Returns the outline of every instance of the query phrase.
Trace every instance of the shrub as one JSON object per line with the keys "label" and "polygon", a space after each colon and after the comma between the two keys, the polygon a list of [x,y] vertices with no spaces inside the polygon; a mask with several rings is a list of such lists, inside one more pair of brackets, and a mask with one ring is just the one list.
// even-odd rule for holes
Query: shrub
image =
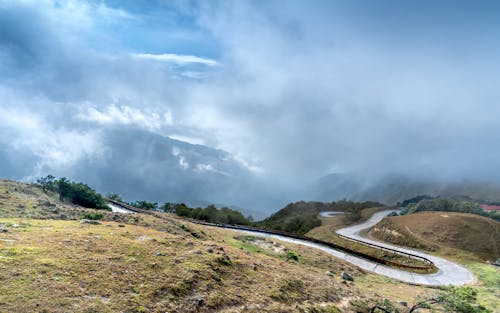
{"label": "shrub", "polygon": [[83,219],[94,220],[100,220],[105,216],[101,213],[88,213],[83,216]]}
{"label": "shrub", "polygon": [[60,200],[66,200],[78,205],[89,208],[108,210],[111,210],[107,204],[107,202],[103,196],[84,183],[71,181],[64,177],[57,180],[53,175],[49,175],[45,177],[37,179],[37,183],[36,184],[46,192],[49,191],[58,192]]}
{"label": "shrub", "polygon": [[299,261],[299,254],[293,251],[287,251],[285,257],[288,262],[288,260]]}
{"label": "shrub", "polygon": [[141,209],[148,210],[158,210],[158,203],[154,202],[150,202],[142,200],[138,201],[137,201],[129,203],[130,205]]}
{"label": "shrub", "polygon": [[183,203],[178,204],[170,203],[166,203],[159,209],[165,212],[173,213],[179,216],[206,221],[207,222],[219,224],[230,224],[247,225],[251,225],[252,223],[251,219],[244,216],[241,212],[225,207],[218,209],[214,205],[210,205],[205,208],[191,208]]}

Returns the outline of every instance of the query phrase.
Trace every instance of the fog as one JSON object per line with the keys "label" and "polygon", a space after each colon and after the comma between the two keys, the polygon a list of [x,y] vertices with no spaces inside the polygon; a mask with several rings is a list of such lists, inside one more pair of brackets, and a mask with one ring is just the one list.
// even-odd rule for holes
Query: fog
{"label": "fog", "polygon": [[[207,201],[266,209],[308,196],[304,189],[331,172],[356,176],[367,184],[392,175],[414,179],[450,182],[473,180],[500,183],[500,88],[500,16],[499,5],[490,1],[422,1],[407,3],[392,1],[212,1],[18,1],[0,0],[0,177],[29,181],[50,173],[92,183],[102,192],[117,191],[131,198],[148,198],[152,200]],[[180,143],[170,141],[164,152],[146,153],[162,139],[159,135],[198,145],[177,150]],[[141,146],[141,153],[125,151],[143,142],[147,132],[151,145]]]}

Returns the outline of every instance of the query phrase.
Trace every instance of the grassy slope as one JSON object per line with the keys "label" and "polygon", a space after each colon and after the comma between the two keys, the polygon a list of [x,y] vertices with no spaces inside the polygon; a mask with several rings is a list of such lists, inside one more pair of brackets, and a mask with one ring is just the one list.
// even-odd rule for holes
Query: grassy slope
{"label": "grassy slope", "polygon": [[500,304],[498,300],[500,296],[500,269],[485,262],[486,259],[495,259],[500,248],[500,223],[487,218],[471,214],[443,212],[421,212],[414,214],[384,219],[370,230],[368,235],[376,239],[403,246],[415,247],[455,261],[468,267],[478,278],[477,287],[479,291],[479,301],[496,312],[500,312]]}
{"label": "grassy slope", "polygon": [[418,212],[420,213],[395,217],[391,217],[382,221],[370,230],[370,235],[379,239],[397,244],[414,247],[431,251],[436,251],[443,247],[463,250],[471,252],[485,260],[495,260],[500,257],[500,223],[490,219],[475,215],[459,213],[439,212]]}
{"label": "grassy slope", "polygon": [[[230,231],[190,224],[163,213],[156,216],[138,214],[130,215],[106,213],[104,222],[98,225],[83,223],[78,220],[88,210],[63,203],[31,186],[12,182],[0,181],[0,227],[8,231],[0,233],[0,312],[211,312],[215,311],[226,312],[335,312],[337,307],[344,311],[353,311],[377,300],[386,298],[394,302],[400,301],[415,302],[415,296],[433,293],[432,289],[410,286],[363,272],[322,252],[302,246],[273,242],[262,244],[242,239],[241,235]],[[356,281],[352,286],[341,283],[340,273],[344,269],[354,276]],[[286,256],[291,250],[300,256],[298,261],[287,260]]]}

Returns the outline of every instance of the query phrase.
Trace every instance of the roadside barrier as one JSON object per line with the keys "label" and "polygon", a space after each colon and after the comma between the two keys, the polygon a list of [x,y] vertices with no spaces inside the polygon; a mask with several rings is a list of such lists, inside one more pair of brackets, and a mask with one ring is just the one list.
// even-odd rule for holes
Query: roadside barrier
{"label": "roadside barrier", "polygon": [[[342,235],[335,233],[340,237],[346,240],[352,241],[363,245],[386,251],[406,257],[410,259],[414,259],[422,261],[425,265],[406,264],[391,260],[382,258],[364,253],[356,250],[333,243],[309,237],[287,232],[269,229],[265,229],[249,226],[229,224],[217,224],[188,218],[184,218],[186,221],[197,224],[207,226],[255,232],[278,235],[284,236],[314,243],[338,250],[372,261],[394,267],[428,271],[436,267],[430,259],[409,253],[381,246],[376,244],[368,243]],[[110,202],[133,212],[153,215],[158,216],[158,212],[141,209],[115,200],[107,199]]]}

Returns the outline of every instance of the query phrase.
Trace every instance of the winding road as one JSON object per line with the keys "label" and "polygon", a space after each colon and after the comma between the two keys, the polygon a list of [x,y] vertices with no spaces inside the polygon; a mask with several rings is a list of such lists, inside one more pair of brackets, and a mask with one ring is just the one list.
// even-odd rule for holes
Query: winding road
{"label": "winding road", "polygon": [[[339,234],[350,238],[396,250],[401,252],[414,254],[431,260],[439,270],[435,273],[431,274],[418,274],[390,267],[377,263],[316,243],[280,235],[248,230],[229,229],[236,232],[275,239],[282,241],[310,247],[317,249],[344,260],[365,270],[398,280],[407,283],[414,284],[435,286],[452,285],[463,285],[472,283],[475,280],[473,274],[463,266],[457,264],[439,257],[423,253],[418,251],[400,247],[365,238],[359,234],[363,230],[372,227],[394,210],[387,210],[375,213],[370,219],[362,223],[335,231]],[[132,213],[134,212],[117,204],[109,203],[113,211],[123,213]],[[322,212],[322,216],[326,217],[338,214],[337,212]]]}
{"label": "winding road", "polygon": [[432,261],[439,270],[435,273],[431,274],[418,274],[386,266],[327,247],[323,245],[279,235],[251,231],[233,230],[243,233],[250,234],[262,237],[273,238],[281,241],[298,244],[318,249],[349,262],[365,270],[408,283],[413,284],[434,286],[455,285],[463,285],[473,283],[474,277],[472,273],[464,267],[445,259],[417,251],[383,243],[365,238],[360,236],[360,232],[376,224],[393,211],[388,210],[375,213],[370,219],[360,224],[341,229],[336,232],[347,237],[389,248],[403,252],[409,253],[424,257]]}

